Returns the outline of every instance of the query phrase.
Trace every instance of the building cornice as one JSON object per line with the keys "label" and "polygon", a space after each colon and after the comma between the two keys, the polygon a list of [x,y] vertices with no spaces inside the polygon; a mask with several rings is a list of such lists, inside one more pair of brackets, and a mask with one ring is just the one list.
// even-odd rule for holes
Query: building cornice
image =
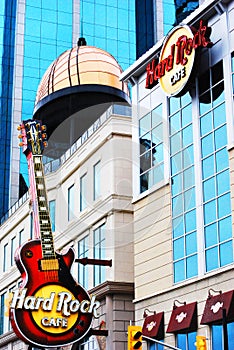
{"label": "building cornice", "polygon": [[89,290],[90,295],[91,294],[95,294],[97,297],[98,298],[102,298],[106,296],[106,295],[115,294],[124,294],[133,295],[134,293],[134,283],[126,282],[106,281],[105,282]]}

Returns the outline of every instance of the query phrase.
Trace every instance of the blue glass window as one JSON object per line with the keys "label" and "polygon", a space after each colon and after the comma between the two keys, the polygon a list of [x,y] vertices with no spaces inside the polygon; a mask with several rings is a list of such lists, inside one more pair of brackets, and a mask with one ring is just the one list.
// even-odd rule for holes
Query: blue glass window
{"label": "blue glass window", "polygon": [[196,220],[196,203],[194,171],[194,155],[193,140],[192,109],[191,98],[187,94],[182,98],[172,98],[169,100],[170,104],[170,152],[171,156],[172,196],[173,239],[174,280],[175,282],[179,282],[183,280],[197,275],[197,243]]}
{"label": "blue glass window", "polygon": [[164,158],[163,135],[162,105],[159,105],[151,112],[142,117],[139,121],[139,132],[140,154],[140,192],[144,192],[154,185],[158,183],[164,179]]}
{"label": "blue glass window", "polygon": [[[78,258],[87,258],[89,255],[89,237],[87,236],[78,242]],[[88,267],[84,265],[80,264],[78,264],[78,280],[84,288],[88,289]]]}
{"label": "blue glass window", "polygon": [[83,211],[87,206],[87,189],[88,191],[87,184],[87,174],[84,174],[80,179],[80,211]]}
{"label": "blue glass window", "polygon": [[72,185],[72,186],[68,188],[68,221],[70,221],[74,219],[74,185]]}
{"label": "blue glass window", "polygon": [[[221,325],[212,325],[212,329],[211,327],[212,333],[212,348],[215,349],[224,350],[223,330],[223,326]],[[227,324],[228,350],[234,350],[234,344],[233,340],[234,334],[234,323],[232,322]]]}
{"label": "blue glass window", "polygon": [[[105,230],[106,232],[105,224],[103,224],[95,230],[94,231],[93,249],[94,259],[105,259],[106,257],[106,246],[105,248],[106,242],[106,235]],[[95,265],[94,268],[94,286],[95,286],[105,281],[106,275],[106,268],[105,266],[101,266]]]}
{"label": "blue glass window", "polygon": [[176,337],[177,343],[177,347],[178,347],[182,350],[193,350],[194,348],[194,344],[196,341],[196,332],[189,332],[191,333],[179,334]]}
{"label": "blue glass window", "polygon": [[[229,170],[228,152],[226,148],[227,144],[226,116],[225,111],[225,104],[223,90],[223,73],[222,60],[213,67],[203,74],[206,79],[205,83],[200,84],[200,113],[205,112],[200,118],[201,147],[202,151],[202,169],[203,191],[204,232],[205,238],[206,271],[209,271],[233,262],[232,232],[231,215],[230,181]],[[199,81],[205,81],[201,77]],[[209,107],[209,113],[206,112]]]}
{"label": "blue glass window", "polygon": [[53,233],[55,230],[55,213],[56,205],[55,207],[56,202],[55,200],[51,200],[50,202],[49,200],[49,211],[50,213],[51,227]]}

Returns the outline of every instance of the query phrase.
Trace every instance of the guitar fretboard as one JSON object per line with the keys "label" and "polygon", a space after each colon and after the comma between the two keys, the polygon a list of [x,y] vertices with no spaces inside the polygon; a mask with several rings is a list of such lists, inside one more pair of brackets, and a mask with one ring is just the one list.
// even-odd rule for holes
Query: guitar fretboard
{"label": "guitar fretboard", "polygon": [[40,231],[42,250],[42,254],[44,259],[55,259],[55,252],[54,247],[53,236],[51,228],[51,222],[50,220],[48,204],[46,190],[44,177],[44,173],[42,161],[42,155],[33,155],[34,174],[35,178],[36,192],[38,211]]}

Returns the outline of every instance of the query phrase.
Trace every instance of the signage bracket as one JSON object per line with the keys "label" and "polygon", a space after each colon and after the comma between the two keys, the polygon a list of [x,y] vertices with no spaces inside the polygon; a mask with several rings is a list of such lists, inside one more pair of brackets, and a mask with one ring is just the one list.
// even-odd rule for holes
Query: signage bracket
{"label": "signage bracket", "polygon": [[83,258],[79,258],[75,259],[75,262],[82,263],[80,264],[87,265],[96,265],[107,266],[111,267],[112,265],[112,258],[111,260],[97,259],[93,259],[85,257]]}

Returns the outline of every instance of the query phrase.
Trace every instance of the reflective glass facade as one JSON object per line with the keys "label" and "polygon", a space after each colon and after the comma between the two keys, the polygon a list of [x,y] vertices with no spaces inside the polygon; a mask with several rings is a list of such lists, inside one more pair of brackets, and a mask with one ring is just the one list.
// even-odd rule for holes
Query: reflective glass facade
{"label": "reflective glass facade", "polygon": [[135,0],[81,0],[80,3],[81,13],[80,17],[81,23],[81,35],[85,37],[87,45],[94,46],[104,49],[115,57],[123,69],[125,69],[134,62],[136,56],[135,51]]}
{"label": "reflective glass facade", "polygon": [[154,17],[155,19],[154,11],[153,0],[136,0],[136,35],[137,39],[136,44],[136,54],[137,58],[138,58],[149,49],[154,45],[155,41],[154,28],[155,28]]}
{"label": "reflective glass facade", "polygon": [[0,164],[0,171],[1,175],[0,184],[0,216],[8,210],[10,175],[10,158],[11,154],[10,150],[11,140],[11,129],[12,125],[11,123],[12,115],[13,95],[14,61],[15,48],[14,45],[15,40],[16,4],[17,4],[16,0],[9,1],[5,0],[0,1],[0,61],[1,59],[0,68],[0,90],[1,101],[0,110],[0,125],[1,141]]}
{"label": "reflective glass facade", "polygon": [[197,8],[199,4],[199,0],[136,0],[136,54],[137,58],[138,58],[153,46],[159,40],[170,31],[173,27],[181,22],[192,12]]}
{"label": "reflective glass facade", "polygon": [[170,99],[170,143],[171,165],[172,201],[173,248],[174,256],[174,278],[175,282],[197,275],[197,243],[196,220],[196,196],[195,187],[194,164],[193,126],[192,125],[192,100],[188,92],[183,98],[174,98]]}
{"label": "reflective glass facade", "polygon": [[[48,67],[60,54],[72,46],[73,20],[73,0],[67,0],[66,2],[58,0],[45,1],[43,0],[36,2],[32,0],[26,0],[25,5],[24,30],[24,55],[23,68],[22,95],[22,120],[29,119],[32,117],[34,106],[36,93],[40,80]],[[25,158],[24,155],[21,159],[21,172],[28,183],[28,172]]]}

